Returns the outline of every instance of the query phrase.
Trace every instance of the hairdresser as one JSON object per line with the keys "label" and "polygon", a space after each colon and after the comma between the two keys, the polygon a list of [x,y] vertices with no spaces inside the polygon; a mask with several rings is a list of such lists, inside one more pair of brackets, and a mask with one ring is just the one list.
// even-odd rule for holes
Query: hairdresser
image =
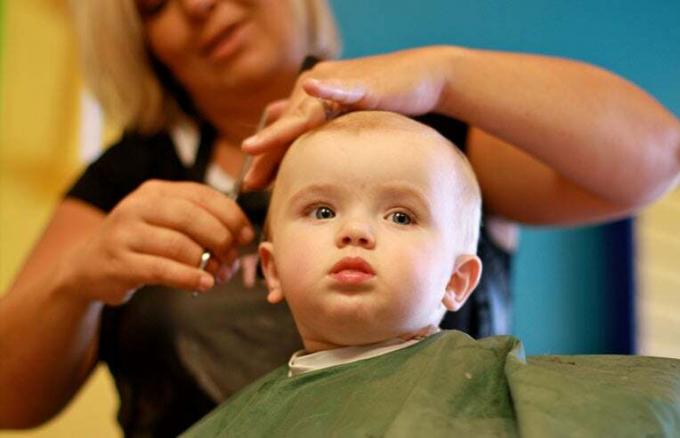
{"label": "hairdresser", "polygon": [[[568,60],[448,47],[429,47],[357,60],[334,61],[339,46],[331,13],[324,0],[91,0],[74,3],[87,82],[110,118],[126,128],[124,136],[85,170],[66,195],[0,304],[0,428],[27,428],[46,422],[71,401],[99,360],[108,364],[120,397],[119,423],[127,436],[175,436],[232,393],[285,361],[301,345],[286,307],[267,304],[263,287],[246,288],[254,276],[252,258],[242,256],[255,239],[267,197],[243,194],[237,202],[228,197],[244,163],[243,140],[253,135],[266,107],[270,126],[244,144],[245,150],[258,156],[245,185],[265,187],[287,144],[299,134],[340,113],[357,109],[385,109],[412,115],[441,114],[425,117],[466,152],[481,182],[487,219],[480,251],[486,262],[485,283],[467,310],[444,321],[479,337],[501,331],[509,310],[508,265],[512,243],[504,223],[579,224],[626,216],[668,190],[679,170],[680,123],[642,90],[606,71]],[[324,60],[300,75],[301,65],[308,54]]]}

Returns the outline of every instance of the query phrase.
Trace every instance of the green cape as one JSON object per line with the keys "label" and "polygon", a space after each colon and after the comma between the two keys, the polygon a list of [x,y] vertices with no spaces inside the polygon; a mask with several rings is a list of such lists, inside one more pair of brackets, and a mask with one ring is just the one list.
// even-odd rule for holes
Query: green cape
{"label": "green cape", "polygon": [[461,437],[680,437],[680,360],[625,356],[548,356],[525,358],[521,343],[513,337],[492,337],[477,341],[460,332],[449,331],[434,335],[410,347],[373,358],[289,377],[287,366],[281,367],[249,386],[221,405],[187,432],[184,436],[284,437],[420,437],[456,436]]}

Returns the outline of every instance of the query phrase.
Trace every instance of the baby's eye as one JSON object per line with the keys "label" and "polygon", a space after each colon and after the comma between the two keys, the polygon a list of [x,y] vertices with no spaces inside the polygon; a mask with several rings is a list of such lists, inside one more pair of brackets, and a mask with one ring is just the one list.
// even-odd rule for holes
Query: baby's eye
{"label": "baby's eye", "polygon": [[396,212],[390,213],[388,216],[392,222],[393,222],[400,225],[408,225],[412,223],[413,222],[411,216],[404,212],[398,211]]}
{"label": "baby's eye", "polygon": [[335,217],[335,213],[331,208],[324,206],[319,206],[314,209],[314,214],[316,219],[330,219]]}

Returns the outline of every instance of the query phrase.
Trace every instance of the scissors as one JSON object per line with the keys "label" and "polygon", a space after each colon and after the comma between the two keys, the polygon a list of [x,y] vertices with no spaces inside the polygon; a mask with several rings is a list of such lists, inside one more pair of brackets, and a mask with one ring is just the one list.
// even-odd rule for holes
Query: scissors
{"label": "scissors", "polygon": [[[228,197],[234,201],[238,199],[245,176],[251,166],[253,158],[252,154],[246,154],[245,159],[240,169],[238,177],[235,182],[231,190],[228,194]],[[267,122],[268,116],[266,109],[262,114],[258,123],[256,130],[256,134],[260,132],[265,126]]]}
{"label": "scissors", "polygon": [[[240,169],[239,174],[231,189],[227,194],[228,197],[234,201],[238,200],[245,177],[252,164],[253,156],[247,153],[245,159]],[[304,60],[301,67],[300,72],[303,72],[311,68],[320,61],[319,59],[313,56],[307,56]],[[212,255],[208,249],[203,251],[198,267],[201,271],[205,269]],[[266,109],[262,114],[256,128],[255,134],[259,133],[266,125],[268,120],[268,115]],[[195,297],[199,294],[195,291],[192,295]]]}
{"label": "scissors", "polygon": [[[231,199],[236,202],[241,192],[241,188],[246,175],[252,164],[253,156],[247,153],[244,161],[240,169],[239,174],[227,196]],[[200,261],[197,269],[205,270],[212,255],[209,250],[205,249],[201,255]],[[266,126],[268,116],[266,109],[262,114],[260,118],[255,132],[258,133]],[[192,296],[196,297],[199,292],[193,291]]]}

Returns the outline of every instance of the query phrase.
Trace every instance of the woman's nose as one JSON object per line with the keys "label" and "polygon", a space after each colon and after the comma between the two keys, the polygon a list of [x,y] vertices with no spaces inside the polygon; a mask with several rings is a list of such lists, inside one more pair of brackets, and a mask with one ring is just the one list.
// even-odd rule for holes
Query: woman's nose
{"label": "woman's nose", "polygon": [[205,18],[209,14],[215,9],[216,5],[219,0],[180,0],[186,12],[191,16],[197,18]]}
{"label": "woman's nose", "polygon": [[340,248],[347,246],[358,246],[367,249],[372,249],[375,245],[375,236],[370,224],[354,220],[343,223],[336,237],[336,245]]}

